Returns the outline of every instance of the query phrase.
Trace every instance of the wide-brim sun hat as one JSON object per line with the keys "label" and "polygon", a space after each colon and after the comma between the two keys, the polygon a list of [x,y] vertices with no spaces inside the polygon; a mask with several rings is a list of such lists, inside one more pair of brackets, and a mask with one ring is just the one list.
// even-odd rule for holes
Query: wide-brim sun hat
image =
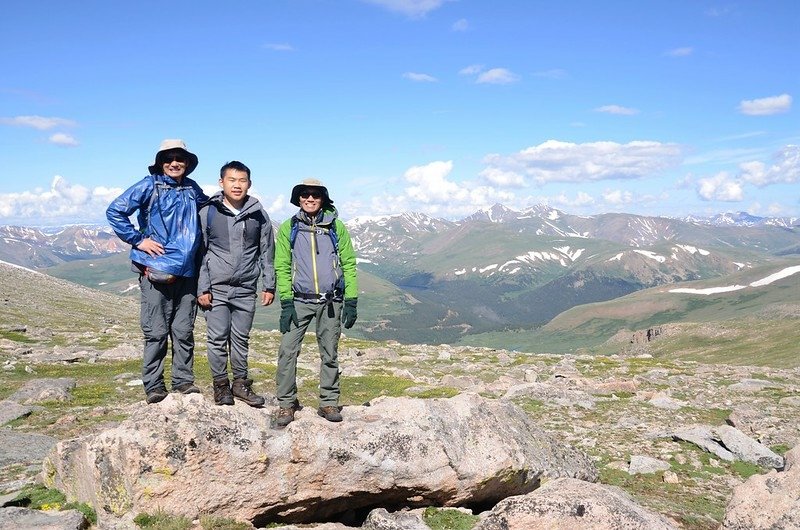
{"label": "wide-brim sun hat", "polygon": [[328,190],[320,180],[313,178],[306,178],[292,188],[290,203],[296,206],[300,206],[299,197],[302,190],[309,188],[315,188],[320,190],[322,194],[322,203],[323,207],[333,204],[333,200],[330,198]]}
{"label": "wide-brim sun hat", "polygon": [[186,171],[184,176],[187,176],[194,171],[198,164],[198,157],[189,151],[184,141],[180,139],[166,139],[161,142],[155,158],[154,164],[148,167],[150,174],[161,173],[163,156],[168,152],[178,151],[182,151],[187,159]]}

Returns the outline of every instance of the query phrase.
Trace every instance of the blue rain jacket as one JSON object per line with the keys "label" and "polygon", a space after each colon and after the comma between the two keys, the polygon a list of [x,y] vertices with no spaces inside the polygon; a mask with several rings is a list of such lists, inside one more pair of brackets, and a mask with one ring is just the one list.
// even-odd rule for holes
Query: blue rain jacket
{"label": "blue rain jacket", "polygon": [[[114,232],[124,241],[131,245],[130,259],[135,263],[183,277],[194,277],[196,273],[196,255],[201,239],[198,210],[209,199],[196,182],[184,176],[180,184],[171,178],[163,175],[152,175],[146,177],[129,188],[113,201],[106,210],[106,216]],[[162,256],[152,257],[135,247],[147,236],[162,244],[165,252]],[[139,230],[131,222],[130,217],[136,210]]]}

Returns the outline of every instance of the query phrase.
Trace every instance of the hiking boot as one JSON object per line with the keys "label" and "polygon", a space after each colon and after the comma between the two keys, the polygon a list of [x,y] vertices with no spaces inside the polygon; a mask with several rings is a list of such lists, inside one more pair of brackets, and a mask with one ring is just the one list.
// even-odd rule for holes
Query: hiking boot
{"label": "hiking boot", "polygon": [[265,403],[265,398],[254,393],[252,390],[253,379],[234,379],[233,384],[231,389],[233,396],[253,407],[262,407]]}
{"label": "hiking boot", "polygon": [[294,420],[295,408],[293,407],[279,407],[275,422],[276,426],[281,428],[285,427]]}
{"label": "hiking boot", "polygon": [[146,402],[149,404],[154,404],[162,401],[167,397],[168,393],[165,387],[159,387],[146,393]]}
{"label": "hiking boot", "polygon": [[231,391],[230,382],[227,377],[215,379],[213,380],[214,400],[216,405],[234,405],[234,398]]}
{"label": "hiking boot", "polygon": [[178,392],[182,394],[188,394],[201,393],[200,389],[192,383],[184,383],[173,387],[173,390]]}
{"label": "hiking boot", "polygon": [[318,408],[318,415],[322,417],[331,422],[341,422],[343,419],[338,407],[334,406],[324,406]]}

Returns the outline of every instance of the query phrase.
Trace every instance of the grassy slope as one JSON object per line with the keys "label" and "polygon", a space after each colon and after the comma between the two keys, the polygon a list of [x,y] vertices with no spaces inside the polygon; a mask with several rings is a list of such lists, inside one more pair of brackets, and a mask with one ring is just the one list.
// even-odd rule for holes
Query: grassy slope
{"label": "grassy slope", "polygon": [[[621,330],[639,330],[670,323],[676,323],[666,335],[650,344],[653,354],[661,356],[681,356],[700,361],[764,365],[783,367],[800,365],[795,346],[800,340],[800,330],[797,324],[800,317],[800,282],[795,274],[766,286],[710,295],[668,293],[679,285],[665,286],[641,291],[611,301],[575,307],[561,314],[538,330],[488,333],[464,338],[461,342],[465,344],[479,344],[525,351],[563,353],[582,349],[596,353],[615,353],[629,346],[626,340],[631,335],[623,333],[621,341],[609,341]],[[722,279],[684,283],[680,287],[702,288],[736,284],[745,285],[797,263],[797,259],[747,270]]]}

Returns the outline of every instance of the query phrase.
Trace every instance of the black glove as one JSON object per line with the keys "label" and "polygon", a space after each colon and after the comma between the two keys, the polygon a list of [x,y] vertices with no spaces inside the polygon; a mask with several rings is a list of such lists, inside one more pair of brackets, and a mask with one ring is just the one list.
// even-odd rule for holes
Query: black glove
{"label": "black glove", "polygon": [[357,298],[350,299],[345,299],[342,314],[342,321],[345,329],[349,329],[353,326],[357,319]]}
{"label": "black glove", "polygon": [[281,312],[279,328],[281,333],[283,334],[289,331],[291,322],[294,322],[295,326],[300,326],[295,308],[293,299],[288,299],[286,300],[281,300]]}

